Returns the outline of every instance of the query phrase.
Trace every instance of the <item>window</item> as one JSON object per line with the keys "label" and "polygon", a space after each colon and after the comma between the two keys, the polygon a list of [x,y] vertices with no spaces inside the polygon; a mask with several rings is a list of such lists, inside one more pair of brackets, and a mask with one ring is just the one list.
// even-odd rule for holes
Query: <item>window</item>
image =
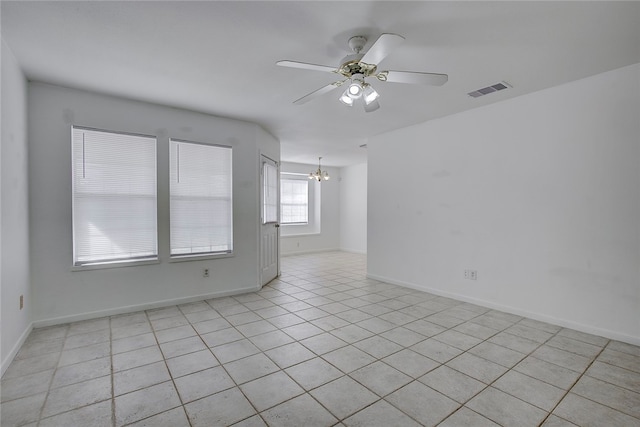
{"label": "window", "polygon": [[278,175],[277,166],[265,161],[263,163],[263,211],[262,220],[263,224],[272,223],[277,222],[277,173]]}
{"label": "window", "polygon": [[319,234],[321,230],[321,186],[320,182],[308,179],[309,174],[296,171],[280,171],[280,219],[283,226],[279,229],[281,237]]}
{"label": "window", "polygon": [[73,261],[75,266],[152,259],[157,259],[156,139],[152,137],[72,127],[72,169]]}
{"label": "window", "polygon": [[232,193],[232,147],[203,144],[176,140],[170,140],[170,226],[171,256],[204,255],[231,253],[233,248]]}
{"label": "window", "polygon": [[299,179],[281,179],[281,224],[308,224],[309,201],[308,196],[308,181]]}

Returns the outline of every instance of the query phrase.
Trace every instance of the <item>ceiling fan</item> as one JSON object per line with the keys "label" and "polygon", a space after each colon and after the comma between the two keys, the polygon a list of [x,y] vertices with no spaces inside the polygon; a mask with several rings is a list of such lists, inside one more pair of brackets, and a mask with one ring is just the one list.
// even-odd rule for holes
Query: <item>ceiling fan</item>
{"label": "ceiling fan", "polygon": [[303,104],[336,88],[347,85],[339,100],[347,106],[352,106],[361,99],[366,112],[376,111],[380,106],[378,101],[379,95],[365,78],[375,78],[381,82],[432,85],[440,86],[447,82],[449,75],[432,73],[404,71],[378,71],[378,63],[384,59],[391,51],[405,40],[402,36],[385,32],[375,42],[366,53],[361,53],[367,41],[365,36],[356,36],[349,39],[348,44],[354,53],[343,58],[338,68],[327,66],[287,60],[277,61],[277,65],[281,66],[336,73],[344,77],[344,79],[326,85],[296,100],[293,104]]}

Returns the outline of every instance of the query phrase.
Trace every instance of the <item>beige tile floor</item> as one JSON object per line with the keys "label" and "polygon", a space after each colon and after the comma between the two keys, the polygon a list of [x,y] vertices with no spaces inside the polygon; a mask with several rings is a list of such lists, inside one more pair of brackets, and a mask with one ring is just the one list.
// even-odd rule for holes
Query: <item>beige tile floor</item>
{"label": "beige tile floor", "polygon": [[282,276],[259,292],[34,330],[1,380],[1,426],[217,426],[475,426],[640,426],[640,348],[622,343],[458,301],[365,278],[366,256],[336,252],[282,258]]}

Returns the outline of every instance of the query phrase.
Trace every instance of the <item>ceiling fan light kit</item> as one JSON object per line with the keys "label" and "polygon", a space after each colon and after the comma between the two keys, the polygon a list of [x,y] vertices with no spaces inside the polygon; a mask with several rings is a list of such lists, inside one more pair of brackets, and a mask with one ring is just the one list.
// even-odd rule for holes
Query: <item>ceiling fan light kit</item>
{"label": "ceiling fan light kit", "polygon": [[364,82],[364,77],[361,73],[353,76],[351,80],[352,82],[342,94],[339,100],[348,106],[353,106],[354,102],[362,97],[366,107],[373,102],[380,96],[370,84]]}
{"label": "ceiling fan light kit", "polygon": [[381,106],[378,102],[379,94],[365,79],[369,77],[374,77],[381,82],[389,82],[409,84],[442,85],[447,82],[448,76],[443,74],[403,71],[392,71],[388,70],[377,72],[379,62],[383,60],[393,49],[404,41],[404,37],[396,34],[385,33],[380,36],[366,53],[361,53],[368,40],[363,36],[356,36],[349,39],[348,44],[354,53],[346,56],[337,69],[327,66],[286,60],[277,62],[276,65],[318,71],[331,72],[342,75],[345,79],[331,83],[296,100],[294,104],[303,104],[344,84],[348,83],[347,87],[338,99],[347,106],[353,106],[357,100],[362,99],[365,112],[371,112],[376,110]]}

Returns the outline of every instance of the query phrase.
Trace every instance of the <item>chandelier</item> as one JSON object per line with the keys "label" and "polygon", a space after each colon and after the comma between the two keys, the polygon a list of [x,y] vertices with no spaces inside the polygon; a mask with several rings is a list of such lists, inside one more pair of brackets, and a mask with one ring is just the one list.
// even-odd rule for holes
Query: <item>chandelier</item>
{"label": "chandelier", "polygon": [[320,162],[322,158],[323,157],[319,157],[319,161],[318,168],[316,171],[310,173],[308,177],[310,179],[314,179],[320,182],[323,180],[327,180],[331,179],[327,171],[322,171]]}

